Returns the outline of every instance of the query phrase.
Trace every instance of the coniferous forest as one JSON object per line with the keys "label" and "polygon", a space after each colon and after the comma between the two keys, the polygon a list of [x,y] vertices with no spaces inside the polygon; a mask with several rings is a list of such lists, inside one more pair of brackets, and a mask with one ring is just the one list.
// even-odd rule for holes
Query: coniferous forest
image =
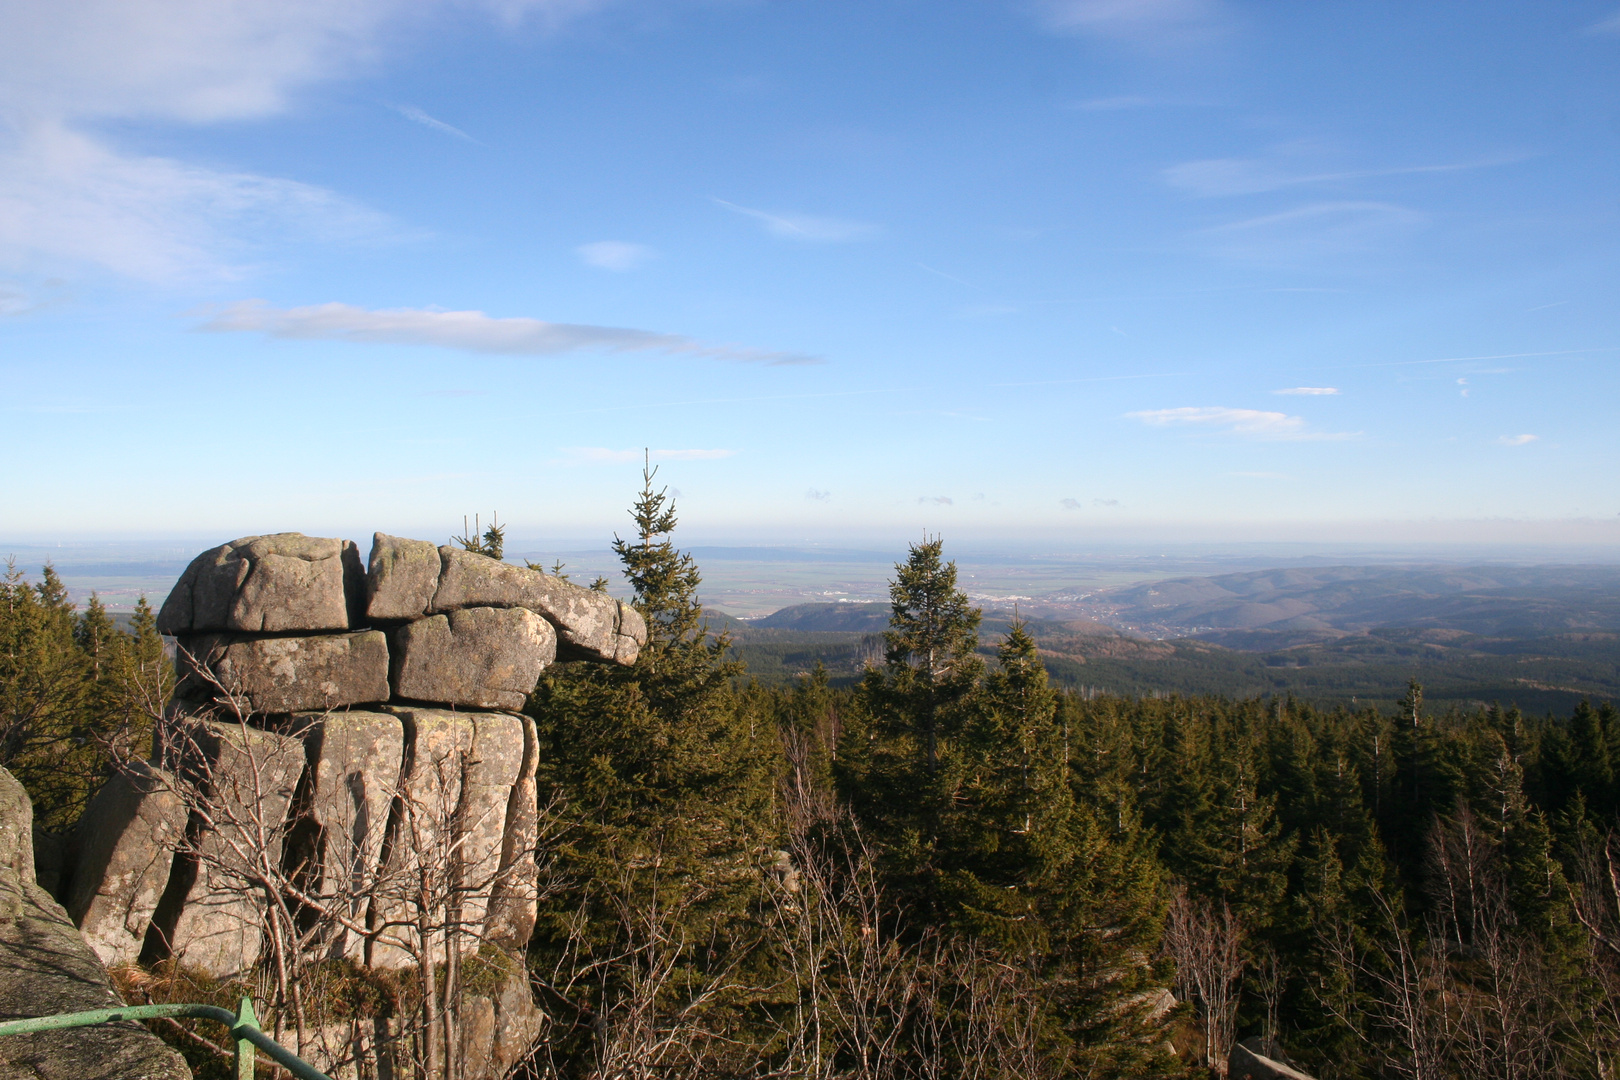
{"label": "coniferous forest", "polygon": [[[1414,681],[1397,711],[1321,709],[1304,700],[1083,696],[1051,687],[1034,641],[1016,621],[984,658],[978,622],[938,538],[915,544],[896,566],[884,653],[854,686],[834,687],[819,669],[786,688],[751,682],[725,635],[709,634],[696,597],[701,569],[675,545],[676,508],[649,473],[617,553],[651,638],[632,668],[560,663],[548,670],[526,706],[541,730],[540,918],[528,954],[530,980],[547,1020],[525,1074],[539,1077],[1076,1078],[1224,1075],[1232,1044],[1255,1036],[1315,1077],[1611,1077],[1620,1063],[1620,716],[1608,705],[1582,705],[1567,716],[1527,716],[1512,708],[1433,711]],[[169,686],[162,642],[145,605],[121,631],[94,600],[77,612],[50,568],[32,585],[13,567],[0,592],[0,761],[26,784],[45,829],[65,832],[115,762],[142,754]],[[501,534],[495,529],[468,544],[499,558]]]}

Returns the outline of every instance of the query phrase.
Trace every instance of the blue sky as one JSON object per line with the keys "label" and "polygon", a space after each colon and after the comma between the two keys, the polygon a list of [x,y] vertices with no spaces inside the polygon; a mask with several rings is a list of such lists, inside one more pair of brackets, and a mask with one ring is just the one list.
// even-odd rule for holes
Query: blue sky
{"label": "blue sky", "polygon": [[0,0],[0,368],[4,377],[0,538],[388,531],[433,535],[493,508],[521,535],[601,537],[622,526],[645,446],[679,493],[687,537],[763,542],[913,537],[924,528],[988,543],[1137,537],[1619,543],[1620,9],[1611,3],[1225,3],[1214,0],[759,0],[277,0]]}

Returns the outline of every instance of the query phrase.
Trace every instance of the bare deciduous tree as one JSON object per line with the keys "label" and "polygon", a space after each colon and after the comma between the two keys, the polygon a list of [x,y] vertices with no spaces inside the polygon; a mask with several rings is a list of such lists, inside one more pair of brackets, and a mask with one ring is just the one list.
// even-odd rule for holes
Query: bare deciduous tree
{"label": "bare deciduous tree", "polygon": [[1183,1000],[1195,1002],[1204,1032],[1203,1062],[1225,1077],[1228,1057],[1234,1038],[1239,985],[1245,962],[1242,952],[1245,931],[1228,905],[1190,896],[1185,888],[1178,888],[1173,896],[1163,938],[1163,948],[1176,964],[1178,989]]}

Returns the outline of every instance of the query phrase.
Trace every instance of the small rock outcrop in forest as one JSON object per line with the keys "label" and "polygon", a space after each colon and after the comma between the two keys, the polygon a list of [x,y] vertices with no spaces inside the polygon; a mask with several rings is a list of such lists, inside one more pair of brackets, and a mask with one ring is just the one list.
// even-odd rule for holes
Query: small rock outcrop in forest
{"label": "small rock outcrop in forest", "polygon": [[[32,834],[32,805],[20,782],[0,768],[0,956],[4,960],[0,983],[0,1019],[6,1020],[122,1006],[103,967],[75,929],[60,905],[36,884]],[[138,1024],[129,1023],[0,1038],[0,1077],[19,1080],[184,1080],[192,1075],[181,1057]]]}
{"label": "small rock outcrop in forest", "polygon": [[[604,593],[456,548],[377,534],[364,569],[353,542],[287,533],[235,540],[193,560],[160,610],[158,628],[176,640],[178,684],[154,736],[153,756],[116,774],[91,801],[76,832],[62,890],[69,915],[105,965],[168,959],[221,978],[240,976],[297,937],[297,948],[379,969],[429,964],[489,946],[520,954],[536,921],[537,739],[532,719],[516,714],[546,666],[559,658],[630,664],[647,638],[640,614]],[[502,991],[467,1008],[510,1036],[533,1024],[528,995]]]}

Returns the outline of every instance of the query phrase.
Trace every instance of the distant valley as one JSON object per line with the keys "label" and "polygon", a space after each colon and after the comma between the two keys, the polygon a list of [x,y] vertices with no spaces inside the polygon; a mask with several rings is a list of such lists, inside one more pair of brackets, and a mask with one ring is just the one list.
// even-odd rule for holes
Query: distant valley
{"label": "distant valley", "polygon": [[[1235,696],[1290,694],[1327,704],[1390,706],[1415,676],[1435,705],[1512,704],[1533,712],[1566,712],[1579,699],[1620,700],[1620,567],[1334,566],[1257,571],[1136,583],[1057,600],[1034,597],[1020,607],[1056,681],[1085,691],[1135,694],[1214,693]],[[881,660],[881,633],[888,617],[887,605],[871,603],[797,604],[752,621],[717,617],[736,637],[738,654],[763,681],[787,679],[820,661],[840,681],[854,679],[865,662]],[[1011,611],[988,610],[982,631],[987,653],[1005,630]]]}

